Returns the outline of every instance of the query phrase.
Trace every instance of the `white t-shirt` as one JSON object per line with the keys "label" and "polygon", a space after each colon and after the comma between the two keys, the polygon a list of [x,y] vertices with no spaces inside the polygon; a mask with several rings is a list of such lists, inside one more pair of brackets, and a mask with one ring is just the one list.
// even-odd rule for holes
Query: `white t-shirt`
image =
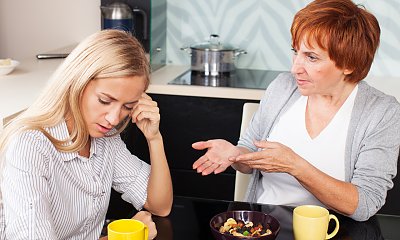
{"label": "white t-shirt", "polygon": [[[305,117],[306,108],[308,97],[302,95],[293,105],[279,120],[272,130],[268,140],[281,143],[287,146],[314,166],[329,175],[339,180],[345,180],[345,171],[344,162],[347,133],[355,98],[358,89],[357,85],[345,102],[335,115],[328,125],[323,129],[319,135],[312,139],[306,130]],[[257,202],[262,203],[297,206],[307,204],[324,205],[309,192],[293,177],[286,173],[271,173],[261,172],[263,177],[257,188]]]}

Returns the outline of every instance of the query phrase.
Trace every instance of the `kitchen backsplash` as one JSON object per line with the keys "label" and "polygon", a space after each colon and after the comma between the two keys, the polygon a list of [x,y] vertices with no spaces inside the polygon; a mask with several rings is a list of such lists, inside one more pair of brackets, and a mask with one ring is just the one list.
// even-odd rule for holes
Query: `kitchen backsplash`
{"label": "kitchen backsplash", "polygon": [[[167,64],[190,64],[190,55],[180,48],[207,41],[210,34],[218,34],[222,42],[232,44],[248,52],[238,57],[237,66],[241,68],[275,70],[289,70],[291,65],[291,44],[290,27],[294,14],[311,1],[307,0],[199,0],[167,0]],[[381,28],[381,44],[371,70],[370,74],[376,76],[383,76],[400,77],[400,26],[397,22],[400,18],[400,0],[362,0],[354,2],[363,5],[377,17]]]}

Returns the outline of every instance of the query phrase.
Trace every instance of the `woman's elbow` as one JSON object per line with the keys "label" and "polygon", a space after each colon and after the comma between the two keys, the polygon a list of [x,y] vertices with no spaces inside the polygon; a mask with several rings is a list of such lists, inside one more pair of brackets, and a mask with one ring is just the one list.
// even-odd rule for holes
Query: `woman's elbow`
{"label": "woman's elbow", "polygon": [[168,203],[164,202],[161,204],[154,203],[153,208],[149,203],[149,209],[152,214],[155,215],[163,217],[165,217],[169,215],[171,211],[172,207],[172,198],[170,202],[169,200]]}
{"label": "woman's elbow", "polygon": [[171,212],[171,208],[167,209],[161,211],[157,214],[156,215],[163,217],[167,217],[170,213]]}
{"label": "woman's elbow", "polygon": [[364,205],[359,205],[354,212],[350,215],[347,215],[351,218],[356,221],[361,221],[359,222],[366,221],[373,216],[382,208],[375,204],[362,204]]}

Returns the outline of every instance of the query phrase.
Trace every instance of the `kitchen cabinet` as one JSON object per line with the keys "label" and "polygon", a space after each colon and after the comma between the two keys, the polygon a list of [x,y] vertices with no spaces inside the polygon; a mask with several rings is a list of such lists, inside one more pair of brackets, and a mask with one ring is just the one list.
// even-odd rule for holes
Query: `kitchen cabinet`
{"label": "kitchen cabinet", "polygon": [[[197,141],[219,138],[225,139],[235,145],[239,137],[243,104],[246,102],[259,102],[255,100],[214,98],[208,97],[183,96],[160,94],[149,94],[153,99],[158,102],[161,116],[160,129],[163,136],[167,158],[171,172],[175,196],[176,195],[227,200],[233,200],[235,179],[235,171],[231,168],[227,169],[224,173],[213,175],[203,176],[192,169],[193,162],[199,158],[206,151],[200,151],[192,149],[191,144]],[[127,128],[121,135],[129,150],[142,159],[147,161],[149,158],[148,148],[144,137],[135,125],[131,124]],[[120,200],[118,193],[113,192],[110,207],[118,206],[122,206],[124,200]]]}
{"label": "kitchen cabinet", "polygon": [[[222,174],[205,176],[202,176],[192,169],[193,162],[206,152],[192,149],[191,144],[197,141],[207,140],[217,138],[225,139],[235,145],[239,137],[243,104],[249,100],[235,99],[229,99],[155,94],[150,95],[159,105],[161,116],[160,129],[164,139],[165,149],[171,171],[174,187],[174,193],[178,195],[229,200],[233,199],[235,171],[230,168]],[[149,159],[147,144],[144,138],[135,125],[130,125],[122,135],[130,151],[143,159]]]}

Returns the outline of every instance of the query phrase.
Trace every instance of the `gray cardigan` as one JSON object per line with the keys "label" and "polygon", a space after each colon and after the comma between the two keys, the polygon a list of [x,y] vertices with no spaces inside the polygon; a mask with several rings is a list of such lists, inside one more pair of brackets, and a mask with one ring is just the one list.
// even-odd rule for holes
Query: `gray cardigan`
{"label": "gray cardigan", "polygon": [[[361,81],[358,85],[359,89],[355,101],[349,126],[345,152],[345,181],[350,182],[358,188],[359,200],[357,209],[350,217],[359,221],[367,220],[373,215],[384,205],[387,193],[393,186],[392,179],[396,176],[400,141],[400,105],[394,97],[385,94]],[[257,150],[252,141],[266,139],[277,120],[301,95],[297,88],[296,81],[290,73],[283,73],[278,76],[268,87],[261,101],[259,108],[253,117],[247,129],[238,141],[238,146],[243,146],[253,151]],[[256,189],[260,178],[259,170],[254,170],[247,190],[246,199],[250,202],[255,202]]]}

